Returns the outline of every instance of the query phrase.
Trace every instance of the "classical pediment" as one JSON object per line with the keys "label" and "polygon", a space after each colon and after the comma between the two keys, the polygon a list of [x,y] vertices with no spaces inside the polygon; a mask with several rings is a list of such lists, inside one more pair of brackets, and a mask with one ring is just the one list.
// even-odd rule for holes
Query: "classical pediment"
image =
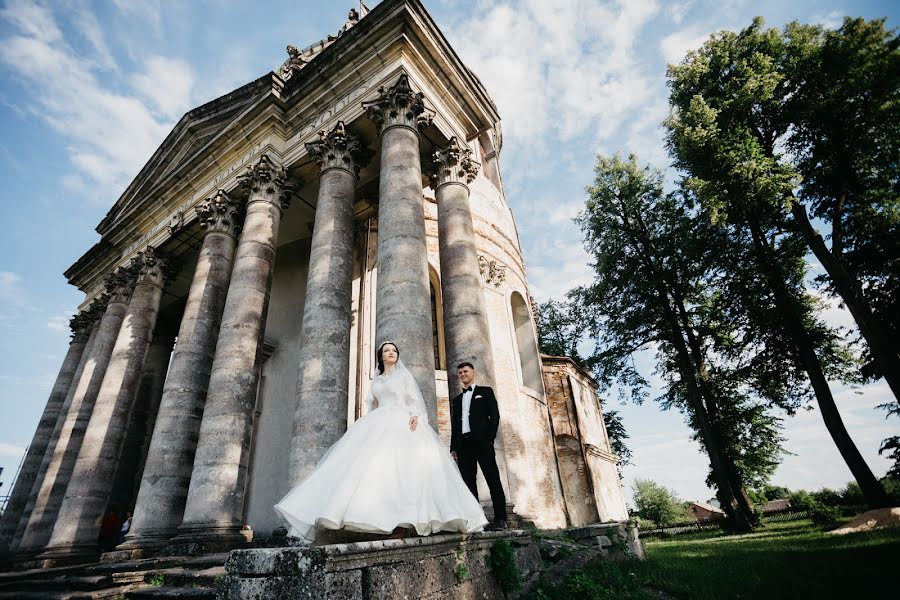
{"label": "classical pediment", "polygon": [[270,73],[258,79],[186,113],[180,120],[97,227],[97,231],[103,235],[123,216],[142,203],[152,189],[177,171],[250,108],[272,93],[274,76]]}

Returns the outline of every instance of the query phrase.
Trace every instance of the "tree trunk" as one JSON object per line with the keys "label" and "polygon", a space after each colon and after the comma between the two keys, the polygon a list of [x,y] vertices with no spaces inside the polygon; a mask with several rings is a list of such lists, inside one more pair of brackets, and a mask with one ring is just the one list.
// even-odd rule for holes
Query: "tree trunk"
{"label": "tree trunk", "polygon": [[794,342],[794,349],[808,375],[827,429],[847,465],[861,489],[868,505],[873,508],[885,507],[889,505],[888,497],[861,455],[846,429],[835,402],[812,341],[802,322],[802,314],[796,301],[785,287],[784,278],[758,223],[751,217],[748,222],[761,270],[765,275],[780,311],[783,324]]}
{"label": "tree trunk", "polygon": [[900,404],[900,352],[896,343],[892,343],[885,327],[881,326],[863,295],[859,283],[848,270],[840,253],[833,253],[829,251],[821,235],[811,226],[805,207],[795,198],[790,208],[792,215],[808,245],[827,273],[835,289],[853,317],[881,373],[887,382],[896,400]]}
{"label": "tree trunk", "polygon": [[[653,257],[646,247],[649,239],[636,239],[632,232],[632,238],[641,257],[653,280],[659,302],[672,335],[671,341],[676,349],[680,374],[687,388],[687,395],[690,406],[695,415],[703,443],[708,455],[718,490],[718,496],[723,510],[730,519],[734,529],[743,532],[752,531],[753,525],[741,508],[727,474],[728,470],[724,463],[722,447],[709,421],[696,378],[697,369],[693,365],[679,325],[677,314],[670,303],[665,278],[656,268]],[[627,212],[623,211],[623,219],[626,226],[634,232],[630,227]]]}

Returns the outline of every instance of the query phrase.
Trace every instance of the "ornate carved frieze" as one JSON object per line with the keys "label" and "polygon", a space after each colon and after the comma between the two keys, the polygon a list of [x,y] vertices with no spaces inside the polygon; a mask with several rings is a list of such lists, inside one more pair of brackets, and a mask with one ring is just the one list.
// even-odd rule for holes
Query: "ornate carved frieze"
{"label": "ornate carved frieze", "polygon": [[506,275],[506,265],[498,261],[488,260],[484,255],[479,255],[478,260],[480,273],[486,285],[492,285],[499,288],[501,284],[505,281]]}
{"label": "ornate carved frieze", "polygon": [[337,125],[329,132],[319,131],[319,140],[306,144],[306,148],[310,155],[318,161],[321,171],[332,168],[340,168],[358,175],[361,168],[365,166],[375,153],[363,144],[356,135],[347,132],[343,121],[338,121]]}
{"label": "ornate carved frieze", "polygon": [[167,258],[150,245],[146,250],[139,252],[132,262],[133,267],[136,273],[137,283],[148,283],[162,287],[167,281],[171,280],[174,273]]}
{"label": "ornate carved frieze", "polygon": [[433,164],[428,172],[432,188],[436,190],[441,186],[447,183],[459,183],[467,185],[473,181],[477,174],[481,164],[472,159],[472,152],[470,148],[459,143],[458,139],[454,136],[450,140],[447,146],[433,153]]}
{"label": "ornate carved frieze", "polygon": [[184,211],[178,209],[171,217],[168,224],[168,229],[171,235],[175,235],[177,232],[181,230],[184,225]]}
{"label": "ornate carved frieze", "polygon": [[208,232],[218,232],[236,236],[241,231],[244,203],[242,199],[233,197],[220,188],[214,196],[208,198],[195,208],[201,225]]}
{"label": "ornate carved frieze", "polygon": [[246,172],[237,178],[242,190],[248,195],[247,202],[266,201],[285,210],[289,207],[291,198],[296,185],[289,180],[286,169],[274,163],[268,154],[263,154],[257,163],[248,167]]}
{"label": "ornate carved frieze", "polygon": [[383,86],[379,88],[379,96],[374,100],[361,103],[368,115],[381,131],[393,126],[403,126],[422,129],[431,124],[434,115],[433,111],[425,107],[423,92],[413,92],[407,74],[402,74],[396,83],[387,89]]}
{"label": "ornate carved frieze", "polygon": [[105,294],[108,299],[108,303],[128,303],[131,297],[136,279],[136,273],[132,264],[127,267],[120,267],[108,275],[104,278]]}

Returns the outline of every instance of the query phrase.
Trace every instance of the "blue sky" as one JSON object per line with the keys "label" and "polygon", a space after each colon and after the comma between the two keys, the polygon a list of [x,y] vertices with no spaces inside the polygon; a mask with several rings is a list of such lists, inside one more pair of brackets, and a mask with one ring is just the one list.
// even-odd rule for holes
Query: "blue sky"
{"label": "blue sky", "polygon": [[[0,0],[0,169],[3,224],[0,248],[0,462],[5,490],[36,425],[68,344],[68,319],[83,296],[66,282],[61,273],[97,241],[96,224],[184,112],[280,66],[288,43],[302,47],[338,30],[355,2],[313,1],[247,2],[240,0],[62,0],[39,2]],[[581,210],[596,153],[631,152],[661,168],[668,166],[659,125],[667,111],[665,69],[714,31],[744,27],[758,14],[772,27],[794,20],[837,26],[843,16],[886,17],[897,27],[900,8],[889,2],[694,0],[664,3],[657,0],[533,0],[518,2],[487,0],[425,0],[425,5],[464,61],[479,75],[499,106],[505,139],[500,162],[508,199],[516,216],[534,295],[540,300],[561,296],[572,286],[590,281],[591,272],[572,218]],[[637,464],[624,470],[627,485],[636,477],[650,477],[672,488],[685,499],[704,499],[712,495],[704,483],[707,465],[677,413],[663,413],[653,403],[621,407]],[[841,486],[851,478],[814,410],[786,422],[788,456],[774,477],[777,484],[811,489]],[[877,453],[880,440],[899,431],[898,421],[889,422],[873,407],[891,398],[884,383],[855,390],[834,386],[847,427],[877,476],[889,466]],[[826,317],[835,324],[853,327],[845,311],[832,304]]]}

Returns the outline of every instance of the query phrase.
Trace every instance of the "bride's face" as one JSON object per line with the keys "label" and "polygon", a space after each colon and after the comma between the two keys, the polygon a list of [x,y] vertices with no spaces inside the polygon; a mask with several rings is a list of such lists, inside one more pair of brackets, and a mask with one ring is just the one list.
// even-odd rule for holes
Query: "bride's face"
{"label": "bride's face", "polygon": [[383,363],[387,366],[391,366],[395,365],[398,359],[399,354],[396,347],[391,344],[386,344],[382,349],[382,359]]}

